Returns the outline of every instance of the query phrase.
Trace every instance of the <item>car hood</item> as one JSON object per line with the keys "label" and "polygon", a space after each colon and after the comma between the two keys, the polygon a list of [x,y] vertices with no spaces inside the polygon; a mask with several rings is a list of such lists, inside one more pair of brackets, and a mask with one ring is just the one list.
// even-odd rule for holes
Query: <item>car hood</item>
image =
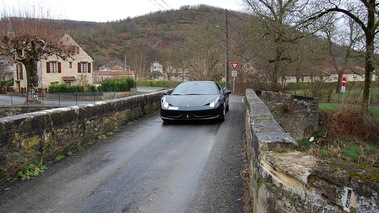
{"label": "car hood", "polygon": [[218,97],[220,97],[220,95],[171,95],[169,96],[164,96],[166,97],[166,101],[173,106],[179,106],[177,107],[184,106],[203,106],[213,101]]}

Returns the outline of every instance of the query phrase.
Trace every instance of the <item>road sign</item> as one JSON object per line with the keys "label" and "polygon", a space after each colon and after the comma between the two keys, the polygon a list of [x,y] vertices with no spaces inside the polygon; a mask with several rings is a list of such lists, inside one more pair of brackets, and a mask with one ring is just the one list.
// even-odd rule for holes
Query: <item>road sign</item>
{"label": "road sign", "polygon": [[341,92],[343,93],[342,98],[342,108],[343,106],[344,100],[344,96],[346,88],[345,85],[346,87],[346,81],[347,83],[346,78],[347,77],[343,77],[342,79],[342,83]]}
{"label": "road sign", "polygon": [[239,64],[239,62],[231,62],[231,64],[234,70],[236,70],[236,69]]}
{"label": "road sign", "polygon": [[342,86],[345,87],[346,86],[346,82],[347,82],[345,77],[343,77],[342,80]]}
{"label": "road sign", "polygon": [[232,71],[232,77],[237,77],[237,71]]}

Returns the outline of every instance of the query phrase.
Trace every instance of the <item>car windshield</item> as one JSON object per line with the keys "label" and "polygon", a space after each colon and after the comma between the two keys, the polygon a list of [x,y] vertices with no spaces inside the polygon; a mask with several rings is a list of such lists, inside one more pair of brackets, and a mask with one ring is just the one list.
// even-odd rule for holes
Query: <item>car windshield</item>
{"label": "car windshield", "polygon": [[172,95],[209,95],[220,94],[219,91],[219,90],[215,83],[209,82],[184,82],[176,87],[172,93]]}

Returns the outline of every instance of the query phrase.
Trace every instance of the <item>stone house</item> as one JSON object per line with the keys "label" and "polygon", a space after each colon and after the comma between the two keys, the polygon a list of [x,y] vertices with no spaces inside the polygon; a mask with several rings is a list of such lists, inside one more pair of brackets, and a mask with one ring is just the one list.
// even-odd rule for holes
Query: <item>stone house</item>
{"label": "stone house", "polygon": [[155,61],[151,63],[150,68],[150,72],[152,73],[156,72],[159,73],[163,73],[163,66],[158,62]]}
{"label": "stone house", "polygon": [[[313,73],[312,75],[305,73],[303,73],[297,76],[291,75],[286,75],[284,80],[286,84],[292,82],[297,82],[297,77],[299,81],[300,82],[312,82],[316,80],[318,81],[331,82],[337,82],[338,80],[338,74],[335,68],[333,67],[327,67],[326,69],[315,74]],[[361,67],[357,66],[353,68],[346,68],[344,71],[343,77],[347,77],[346,78],[348,82],[357,81],[365,81],[365,69]],[[372,82],[373,80],[374,82],[377,78],[376,72],[374,71],[371,77]]]}
{"label": "stone house", "polygon": [[94,81],[93,81],[95,84],[99,84],[103,81],[107,79],[123,78],[128,77],[135,79],[135,72],[130,70],[130,66],[123,66],[125,65],[120,62],[116,61],[110,61],[110,62],[106,64],[99,67],[99,71],[94,71],[94,78],[93,76]]}
{"label": "stone house", "polygon": [[[86,53],[82,47],[74,41],[74,40],[67,32],[61,39],[70,56],[64,60],[56,55],[50,56],[37,62],[37,66],[39,82],[39,89],[47,89],[49,85],[66,84],[70,86],[77,85],[84,86],[85,90],[88,86],[93,84],[93,78],[92,74],[93,66],[93,58]],[[26,91],[27,84],[25,67],[20,63],[16,63],[14,66],[14,89],[16,92],[25,93]]]}

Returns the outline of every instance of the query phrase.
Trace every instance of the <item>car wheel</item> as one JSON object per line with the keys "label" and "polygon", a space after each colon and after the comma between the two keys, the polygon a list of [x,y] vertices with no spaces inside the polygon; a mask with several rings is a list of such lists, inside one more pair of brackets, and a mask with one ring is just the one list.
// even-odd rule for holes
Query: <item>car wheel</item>
{"label": "car wheel", "polygon": [[222,109],[222,113],[220,114],[219,121],[221,121],[221,122],[225,120],[226,108],[226,103],[224,102]]}

